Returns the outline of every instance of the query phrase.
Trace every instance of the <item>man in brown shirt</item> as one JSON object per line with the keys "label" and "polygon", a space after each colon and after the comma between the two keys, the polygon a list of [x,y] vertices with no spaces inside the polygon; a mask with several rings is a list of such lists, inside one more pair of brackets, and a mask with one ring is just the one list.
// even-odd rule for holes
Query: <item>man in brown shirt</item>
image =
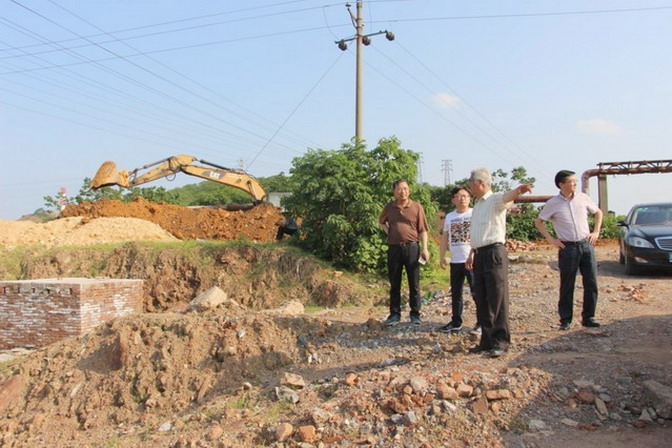
{"label": "man in brown shirt", "polygon": [[419,273],[420,259],[426,262],[429,258],[428,243],[428,227],[424,210],[422,205],[410,199],[410,188],[407,180],[398,180],[393,183],[393,194],[396,200],[387,204],[380,215],[379,222],[381,228],[387,234],[388,246],[387,262],[390,285],[390,314],[383,324],[387,326],[395,325],[400,321],[401,313],[401,281],[403,268],[405,267],[409,285],[410,321],[417,326],[422,322],[420,316],[421,300],[419,284]]}

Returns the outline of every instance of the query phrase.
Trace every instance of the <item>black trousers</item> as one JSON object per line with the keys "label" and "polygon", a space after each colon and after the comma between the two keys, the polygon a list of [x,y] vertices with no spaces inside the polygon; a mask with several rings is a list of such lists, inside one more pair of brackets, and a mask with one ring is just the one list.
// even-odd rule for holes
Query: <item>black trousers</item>
{"label": "black trousers", "polygon": [[410,243],[405,245],[389,245],[388,252],[387,262],[390,285],[390,314],[400,316],[401,314],[401,288],[402,272],[405,267],[409,286],[409,303],[411,316],[420,316],[421,301],[419,283],[419,260],[420,251],[418,243]]}
{"label": "black trousers", "polygon": [[595,314],[598,295],[597,276],[597,267],[594,247],[587,241],[576,243],[565,242],[565,248],[559,250],[558,255],[560,274],[560,295],[558,305],[558,309],[561,323],[568,323],[572,321],[573,313],[573,300],[577,271],[581,272],[583,283],[583,297],[582,322],[594,318]]}
{"label": "black trousers", "polygon": [[507,349],[510,343],[509,317],[508,270],[508,264],[507,251],[502,244],[480,247],[474,257],[474,297],[477,304],[477,318],[482,328],[482,333],[479,347],[484,350],[499,349]]}
{"label": "black trousers", "polygon": [[465,263],[450,263],[450,283],[452,302],[452,325],[458,327],[462,325],[462,315],[464,306],[463,293],[465,280],[467,281],[469,288],[473,296],[473,272],[466,269]]}

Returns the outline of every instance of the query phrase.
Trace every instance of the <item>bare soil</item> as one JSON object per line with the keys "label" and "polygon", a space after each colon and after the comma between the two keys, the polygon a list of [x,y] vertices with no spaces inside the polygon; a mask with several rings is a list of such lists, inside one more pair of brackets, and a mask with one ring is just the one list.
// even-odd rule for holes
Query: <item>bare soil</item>
{"label": "bare soil", "polygon": [[151,202],[140,197],[130,203],[126,203],[116,200],[107,200],[96,202],[87,202],[77,205],[68,205],[61,215],[63,217],[84,217],[92,219],[106,217],[122,217],[142,219],[156,224],[177,238],[183,240],[205,239],[210,240],[228,240],[243,239],[259,242],[274,241],[277,228],[274,224],[284,218],[278,209],[269,203],[263,203],[249,210],[229,211],[219,208],[200,207],[192,208],[169,204]]}
{"label": "bare soil", "polygon": [[[490,359],[467,351],[476,341],[467,331],[451,336],[435,330],[450,319],[450,299],[445,284],[422,286],[428,297],[420,327],[406,322],[388,329],[379,325],[386,316],[384,281],[355,287],[347,275],[327,270],[309,257],[252,246],[222,249],[199,264],[179,252],[151,253],[140,244],[129,244],[105,255],[106,275],[148,278],[147,313],[117,319],[80,338],[65,340],[0,365],[0,447],[191,447],[312,446],[441,447],[668,447],[672,438],[672,422],[657,415],[642,383],[651,379],[672,387],[672,319],[669,302],[672,293],[671,275],[666,272],[627,278],[617,261],[617,245],[607,241],[597,248],[600,294],[597,319],[604,325],[598,329],[584,329],[576,322],[569,332],[558,331],[556,311],[558,276],[555,254],[545,245],[521,245],[511,254],[510,287],[513,347],[503,358]],[[64,249],[47,259],[27,262],[27,277],[87,268],[87,263],[99,263],[100,251]],[[186,312],[184,305],[209,286],[219,286],[242,307],[222,307],[203,313]],[[324,306],[301,313],[282,306],[297,302]],[[475,322],[473,302],[467,300],[464,316],[467,327]],[[581,287],[577,287],[575,310],[581,310]]]}

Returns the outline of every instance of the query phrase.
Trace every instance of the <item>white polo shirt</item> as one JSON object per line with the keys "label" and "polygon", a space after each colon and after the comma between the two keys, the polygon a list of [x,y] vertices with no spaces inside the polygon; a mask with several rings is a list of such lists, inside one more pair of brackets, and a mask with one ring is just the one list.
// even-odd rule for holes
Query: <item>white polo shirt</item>
{"label": "white polo shirt", "polygon": [[478,248],[497,243],[505,243],[506,235],[506,212],[514,202],[503,203],[503,199],[504,193],[495,193],[488,191],[484,196],[476,200],[472,211],[471,228],[471,244],[472,248]]}

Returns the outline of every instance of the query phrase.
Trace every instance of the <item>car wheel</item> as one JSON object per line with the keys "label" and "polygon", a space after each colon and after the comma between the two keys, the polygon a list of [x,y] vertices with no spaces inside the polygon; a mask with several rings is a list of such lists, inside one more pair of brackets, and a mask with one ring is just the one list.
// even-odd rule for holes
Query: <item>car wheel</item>
{"label": "car wheel", "polygon": [[629,257],[624,257],[625,269],[625,273],[628,275],[633,275],[637,273],[638,272],[638,268],[633,263],[632,259]]}

